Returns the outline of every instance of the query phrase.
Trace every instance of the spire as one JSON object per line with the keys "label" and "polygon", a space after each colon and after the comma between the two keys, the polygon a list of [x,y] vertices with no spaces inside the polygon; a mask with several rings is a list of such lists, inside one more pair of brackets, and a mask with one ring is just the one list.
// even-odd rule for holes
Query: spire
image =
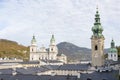
{"label": "spire", "polygon": [[98,9],[98,6],[96,9],[95,20],[94,26],[95,25],[101,25],[100,21],[100,17]]}
{"label": "spire", "polygon": [[93,36],[98,37],[103,37],[102,33],[103,31],[103,29],[100,22],[100,17],[98,9],[98,6],[96,9],[95,19],[94,26],[92,28]]}
{"label": "spire", "polygon": [[113,39],[112,38],[111,44],[111,48],[115,48],[115,43]]}
{"label": "spire", "polygon": [[51,45],[55,45],[55,39],[53,34],[52,37],[50,41],[50,43]]}
{"label": "spire", "polygon": [[31,43],[32,45],[36,45],[36,40],[34,34],[33,37],[31,41]]}

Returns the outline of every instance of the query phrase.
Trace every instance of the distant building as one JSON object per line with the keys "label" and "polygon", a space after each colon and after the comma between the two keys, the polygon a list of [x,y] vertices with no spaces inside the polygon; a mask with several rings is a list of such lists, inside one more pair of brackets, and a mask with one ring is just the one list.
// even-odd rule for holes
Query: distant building
{"label": "distant building", "polygon": [[98,8],[95,15],[95,22],[93,27],[92,28],[93,36],[92,34],[91,41],[92,55],[92,66],[100,66],[104,65],[104,51],[103,53],[104,49],[104,41],[105,39],[103,33],[102,35],[103,29],[100,22],[100,16],[98,10]]}
{"label": "distant building", "polygon": [[36,61],[45,60],[47,62],[46,60],[51,60],[55,61],[53,60],[57,61],[56,60],[60,61],[64,63],[67,63],[67,57],[63,54],[60,55],[62,56],[58,56],[58,49],[55,43],[55,39],[53,34],[52,37],[53,38],[51,38],[49,47],[47,50],[43,45],[40,49],[37,47],[37,43],[34,35],[31,41],[30,52],[30,61]]}
{"label": "distant building", "polygon": [[108,58],[109,60],[118,61],[118,58],[117,49],[116,49],[114,40],[112,38],[111,44],[111,48],[109,49]]}

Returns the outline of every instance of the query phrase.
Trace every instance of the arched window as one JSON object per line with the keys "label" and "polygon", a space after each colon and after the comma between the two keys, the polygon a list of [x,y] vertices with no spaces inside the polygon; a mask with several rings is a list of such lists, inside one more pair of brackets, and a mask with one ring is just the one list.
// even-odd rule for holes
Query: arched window
{"label": "arched window", "polygon": [[116,57],[116,55],[113,56]]}
{"label": "arched window", "polygon": [[51,48],[51,51],[53,51],[53,48]]}
{"label": "arched window", "polygon": [[32,51],[33,53],[33,49],[32,47]]}
{"label": "arched window", "polygon": [[98,48],[96,44],[95,46],[95,50],[98,50]]}

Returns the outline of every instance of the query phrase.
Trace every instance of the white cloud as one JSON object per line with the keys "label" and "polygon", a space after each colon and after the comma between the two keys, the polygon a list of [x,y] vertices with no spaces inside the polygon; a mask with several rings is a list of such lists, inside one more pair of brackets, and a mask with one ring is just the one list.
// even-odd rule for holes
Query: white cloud
{"label": "white cloud", "polygon": [[78,46],[89,47],[89,49],[91,44],[90,42],[90,38],[92,34],[91,29],[93,25],[94,21],[94,17],[96,9],[96,5],[98,4],[101,17],[102,27],[103,25],[104,30],[103,34],[104,34],[106,39],[105,42],[105,47],[108,47],[112,37],[114,38],[118,46],[119,44],[120,46],[120,41],[118,36],[120,32],[119,18],[120,14],[120,8],[116,6],[120,5],[120,1],[118,0],[103,0],[99,1],[93,0],[47,0],[8,0],[6,1],[1,1],[0,4],[0,36],[1,38],[5,38],[17,41],[25,45],[29,45],[32,36],[34,33],[37,37],[37,40],[39,45],[45,44],[46,46],[49,44],[49,40],[52,34],[54,33],[56,38],[57,43],[61,42],[62,41],[68,41],[78,45]]}

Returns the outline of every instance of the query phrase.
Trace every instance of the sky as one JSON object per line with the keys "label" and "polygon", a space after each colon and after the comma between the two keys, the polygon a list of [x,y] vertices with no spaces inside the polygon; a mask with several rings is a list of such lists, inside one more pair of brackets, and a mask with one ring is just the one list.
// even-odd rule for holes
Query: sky
{"label": "sky", "polygon": [[120,6],[120,0],[0,0],[0,38],[2,39],[6,39],[15,41],[23,45],[28,46],[30,45],[33,34],[36,36],[37,43],[39,46],[43,45],[48,48],[50,41],[51,35],[53,34],[55,35],[56,43],[57,44],[61,42],[70,42],[78,46],[83,47],[91,48],[91,40],[90,40],[92,33],[91,28],[93,27],[96,10],[96,6],[98,6],[101,20],[101,22],[103,29],[104,29],[103,34],[105,38],[105,48],[109,48],[110,46],[111,39],[113,38],[117,46],[120,46],[120,9],[119,4]]}

